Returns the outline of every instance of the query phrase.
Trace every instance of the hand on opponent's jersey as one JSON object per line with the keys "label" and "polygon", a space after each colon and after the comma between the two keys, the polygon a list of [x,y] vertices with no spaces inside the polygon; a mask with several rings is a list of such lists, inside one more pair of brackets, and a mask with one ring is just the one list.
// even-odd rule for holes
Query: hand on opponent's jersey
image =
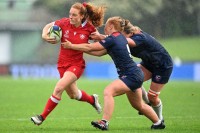
{"label": "hand on opponent's jersey", "polygon": [[97,31],[96,31],[92,33],[91,34],[90,36],[91,40],[99,41],[102,40],[106,38],[106,35],[101,34]]}

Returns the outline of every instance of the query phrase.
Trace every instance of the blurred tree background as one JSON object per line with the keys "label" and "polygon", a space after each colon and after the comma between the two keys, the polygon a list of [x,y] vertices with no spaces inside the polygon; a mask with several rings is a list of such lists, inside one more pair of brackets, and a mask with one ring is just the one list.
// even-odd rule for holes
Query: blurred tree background
{"label": "blurred tree background", "polygon": [[[0,0],[0,36],[1,40],[0,45],[0,75],[6,75],[12,72],[9,71],[17,72],[22,72],[31,71],[33,74],[36,69],[32,70],[34,66],[50,64],[54,65],[56,64],[60,46],[58,45],[51,45],[43,40],[42,41],[41,35],[43,27],[48,23],[64,17],[68,17],[68,14],[71,7],[75,2],[89,2],[95,5],[105,5],[107,9],[105,16],[105,22],[109,17],[116,16],[120,16],[131,21],[135,25],[136,25],[159,40],[168,51],[172,57],[176,62],[200,62],[200,56],[199,46],[200,38],[199,39],[200,32],[200,0]],[[93,61],[98,62],[111,61],[109,56],[97,57],[84,54],[86,61],[92,62]],[[97,29],[103,34],[103,27]],[[193,44],[188,47],[188,44]],[[188,54],[188,49],[191,54]],[[49,71],[45,68],[45,70]]]}
{"label": "blurred tree background", "polygon": [[50,14],[54,15],[58,18],[64,17],[68,17],[68,12],[71,6],[75,2],[90,2],[96,5],[106,5],[107,9],[105,20],[109,17],[114,16],[121,16],[125,18],[130,20],[134,25],[137,25],[146,31],[157,37],[166,38],[170,37],[187,36],[192,36],[200,34],[200,0],[113,0],[76,0],[78,1],[70,0],[65,0],[53,1],[49,2],[49,0],[36,0],[34,4],[34,8],[46,8]]}
{"label": "blurred tree background", "polygon": [[[198,38],[200,34],[200,0],[56,0],[0,0],[0,38],[4,39],[0,43],[1,47],[0,52],[5,54],[0,54],[0,64],[10,64],[17,63],[31,64],[35,63],[40,64],[48,63],[52,64],[56,63],[59,50],[59,45],[50,45],[41,39],[41,33],[44,26],[48,23],[64,17],[68,17],[68,14],[71,7],[75,2],[89,2],[95,5],[105,5],[107,9],[105,16],[105,22],[109,17],[116,16],[121,16],[126,19],[129,19],[133,24],[138,26],[145,31],[160,40],[174,38],[190,38],[194,37]],[[182,58],[184,54],[178,54],[177,50],[173,49],[168,45],[166,46],[174,59],[177,56],[186,61],[190,60],[191,58]],[[100,58],[85,54],[85,58],[93,61],[110,60],[106,55]],[[177,42],[173,47],[182,47],[181,51],[188,50],[188,44],[179,46]],[[182,41],[191,43],[195,51],[190,51],[193,53],[199,53],[194,45],[191,41]],[[192,60],[199,60],[200,56],[192,56]],[[98,30],[103,34],[103,26]],[[27,49],[22,52],[23,48]],[[197,42],[199,40],[193,40]],[[165,42],[161,44],[165,45]]]}

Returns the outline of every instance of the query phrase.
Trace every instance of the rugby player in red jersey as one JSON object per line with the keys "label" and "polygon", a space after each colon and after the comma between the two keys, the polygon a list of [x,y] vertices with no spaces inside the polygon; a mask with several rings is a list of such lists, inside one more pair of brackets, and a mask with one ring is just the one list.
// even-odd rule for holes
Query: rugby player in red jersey
{"label": "rugby player in red jersey", "polygon": [[[31,117],[31,121],[33,121],[35,125],[40,125],[57,105],[61,99],[62,94],[65,90],[71,99],[75,99],[81,101],[87,102],[93,106],[99,114],[101,111],[101,107],[98,101],[98,94],[89,95],[85,91],[81,90],[77,87],[76,82],[80,77],[84,71],[85,67],[85,61],[83,58],[83,52],[69,49],[64,49],[62,45],[60,45],[60,51],[58,59],[57,67],[60,75],[60,79],[57,83],[54,89],[53,93],[48,100],[42,114]],[[105,8],[104,6],[95,6],[90,4],[84,3],[75,3],[71,8],[69,12],[69,18],[63,18],[54,22],[48,23],[43,29],[42,38],[46,41],[54,45],[56,42],[55,38],[50,38],[49,35],[49,31],[48,31],[51,26],[56,25],[60,27],[62,31],[61,43],[67,40],[77,44],[84,43],[88,43],[90,34],[96,31],[96,27],[100,27],[103,23]]]}

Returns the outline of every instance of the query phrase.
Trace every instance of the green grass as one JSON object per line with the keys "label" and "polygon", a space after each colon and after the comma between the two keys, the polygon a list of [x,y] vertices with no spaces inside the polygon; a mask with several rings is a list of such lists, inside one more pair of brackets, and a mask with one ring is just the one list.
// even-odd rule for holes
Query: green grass
{"label": "green grass", "polygon": [[160,40],[160,41],[170,54],[173,58],[178,57],[183,61],[200,61],[200,37],[198,36],[196,37],[184,37],[178,38],[166,39]]}
{"label": "green grass", "polygon": [[[27,132],[40,133],[48,133],[52,132],[59,133],[86,133],[103,132],[92,127],[90,124],[91,120],[101,119],[102,114],[98,115],[94,109],[88,104],[69,99],[65,93],[63,93],[62,100],[54,111],[49,116],[45,122],[40,126],[36,126],[30,121],[30,117],[35,114],[41,113],[47,100],[52,93],[56,80],[13,80],[9,78],[0,78],[0,127],[0,132],[5,133],[23,133]],[[154,132],[171,133],[200,133],[200,118],[199,114],[200,110],[200,82],[174,81],[166,85],[160,96],[162,99],[164,106],[163,112],[165,119],[166,129],[159,131],[151,131],[150,127],[152,123],[146,118],[137,114],[137,111],[130,106],[125,95],[120,96],[115,98],[115,110],[111,121],[110,122],[110,128],[109,133],[150,133]],[[85,79],[79,79],[78,86],[91,94],[95,93],[99,94],[101,103],[103,103],[103,88],[111,81],[101,80],[95,80],[93,81]],[[150,83],[150,81],[144,84],[147,89]]]}

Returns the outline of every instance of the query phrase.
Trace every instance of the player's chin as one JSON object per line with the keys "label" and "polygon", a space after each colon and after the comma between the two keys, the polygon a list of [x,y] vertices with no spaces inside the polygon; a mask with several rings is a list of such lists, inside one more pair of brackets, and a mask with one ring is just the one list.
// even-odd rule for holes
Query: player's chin
{"label": "player's chin", "polygon": [[74,25],[76,23],[74,21],[70,20],[70,24]]}

